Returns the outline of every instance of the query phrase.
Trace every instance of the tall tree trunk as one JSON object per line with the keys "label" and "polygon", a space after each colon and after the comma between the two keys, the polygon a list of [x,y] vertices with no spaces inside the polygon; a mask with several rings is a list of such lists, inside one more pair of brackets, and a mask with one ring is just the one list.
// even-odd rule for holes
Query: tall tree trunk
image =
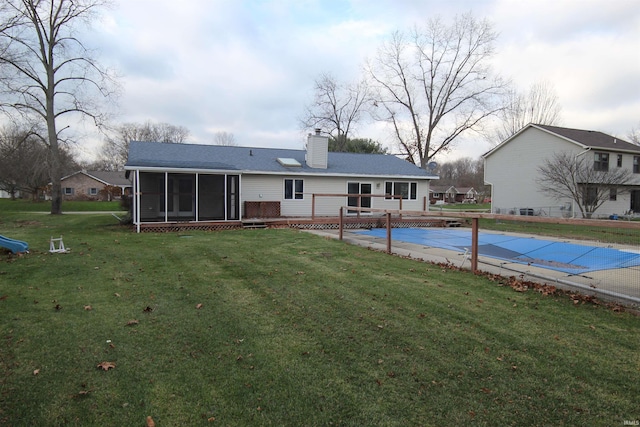
{"label": "tall tree trunk", "polygon": [[62,193],[61,182],[62,174],[61,157],[56,126],[54,103],[55,81],[52,58],[48,65],[47,73],[48,75],[48,86],[46,94],[47,111],[46,118],[47,126],[50,169],[52,188],[51,214],[58,215],[62,213]]}

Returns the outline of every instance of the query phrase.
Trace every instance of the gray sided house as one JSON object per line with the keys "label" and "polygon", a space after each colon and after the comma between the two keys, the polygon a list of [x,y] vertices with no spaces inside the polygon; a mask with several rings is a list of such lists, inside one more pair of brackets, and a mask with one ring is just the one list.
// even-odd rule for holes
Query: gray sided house
{"label": "gray sided house", "polygon": [[[400,207],[398,198],[384,197],[385,193],[402,197],[402,209],[423,210],[429,191],[429,180],[438,178],[406,161],[390,155],[345,153],[328,152],[328,138],[317,135],[309,135],[305,150],[260,148],[229,146],[131,142],[126,170],[133,178],[133,220],[138,229],[144,224],[187,222],[236,222],[252,218],[311,217],[312,211],[317,216],[338,216],[341,205],[393,209]],[[328,194],[338,194],[343,196],[322,196]],[[346,194],[366,197],[347,197]]]}
{"label": "gray sided house", "polygon": [[536,214],[554,216],[579,216],[572,200],[556,200],[540,190],[536,180],[539,168],[556,153],[566,152],[574,157],[587,160],[595,170],[611,170],[615,168],[626,168],[632,172],[633,180],[626,190],[618,194],[612,193],[610,197],[595,213],[597,217],[605,217],[632,212],[640,213],[640,146],[625,141],[601,132],[534,124],[531,123],[484,155],[485,165],[485,183],[491,186],[492,213]]}

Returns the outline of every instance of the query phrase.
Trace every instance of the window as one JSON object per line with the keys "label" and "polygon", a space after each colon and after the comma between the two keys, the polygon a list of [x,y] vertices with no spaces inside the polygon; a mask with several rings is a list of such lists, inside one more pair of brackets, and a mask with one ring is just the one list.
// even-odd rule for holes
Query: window
{"label": "window", "polygon": [[[385,184],[385,194],[392,195],[400,195],[404,199],[417,200],[417,182],[398,182],[386,181]],[[391,199],[391,197],[386,197],[386,199]]]}
{"label": "window", "polygon": [[633,161],[633,173],[640,173],[640,156],[634,156]]}
{"label": "window", "polygon": [[617,199],[617,188],[611,188],[609,192],[609,200],[612,201],[616,201]]}
{"label": "window", "polygon": [[622,154],[618,154],[617,157],[617,167],[620,168],[622,167],[622,156],[623,158]]}
{"label": "window", "polygon": [[286,200],[297,199],[303,199],[304,184],[302,179],[284,179],[284,197]]}
{"label": "window", "polygon": [[73,195],[74,193],[74,188],[70,187],[65,187],[64,190],[64,194],[67,195]]}
{"label": "window", "polygon": [[609,154],[607,153],[596,152],[594,158],[594,170],[597,171],[601,171],[605,172],[609,170]]}
{"label": "window", "polygon": [[88,190],[88,194],[91,195],[93,195],[94,196],[98,194],[98,189],[96,188],[91,188]]}
{"label": "window", "polygon": [[598,199],[598,189],[594,186],[585,186],[583,189],[583,205],[588,206],[593,206],[597,203]]}

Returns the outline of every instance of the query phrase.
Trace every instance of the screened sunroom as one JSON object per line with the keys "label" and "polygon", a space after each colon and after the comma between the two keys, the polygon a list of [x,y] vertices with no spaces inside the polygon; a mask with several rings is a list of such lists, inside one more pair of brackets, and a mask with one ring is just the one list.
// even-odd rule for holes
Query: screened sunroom
{"label": "screened sunroom", "polygon": [[240,220],[240,176],[231,174],[185,173],[157,172],[148,172],[137,170],[134,179],[134,186],[135,208],[133,214],[135,224],[150,222],[209,221],[221,221]]}

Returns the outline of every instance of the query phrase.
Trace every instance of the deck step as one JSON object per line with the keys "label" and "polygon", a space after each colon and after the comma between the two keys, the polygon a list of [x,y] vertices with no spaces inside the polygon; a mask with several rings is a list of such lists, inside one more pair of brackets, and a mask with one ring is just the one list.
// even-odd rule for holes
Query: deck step
{"label": "deck step", "polygon": [[245,220],[243,221],[242,222],[243,228],[248,229],[255,229],[266,228],[267,226],[264,221],[260,220]]}
{"label": "deck step", "polygon": [[447,227],[460,227],[462,224],[459,222],[447,222]]}

